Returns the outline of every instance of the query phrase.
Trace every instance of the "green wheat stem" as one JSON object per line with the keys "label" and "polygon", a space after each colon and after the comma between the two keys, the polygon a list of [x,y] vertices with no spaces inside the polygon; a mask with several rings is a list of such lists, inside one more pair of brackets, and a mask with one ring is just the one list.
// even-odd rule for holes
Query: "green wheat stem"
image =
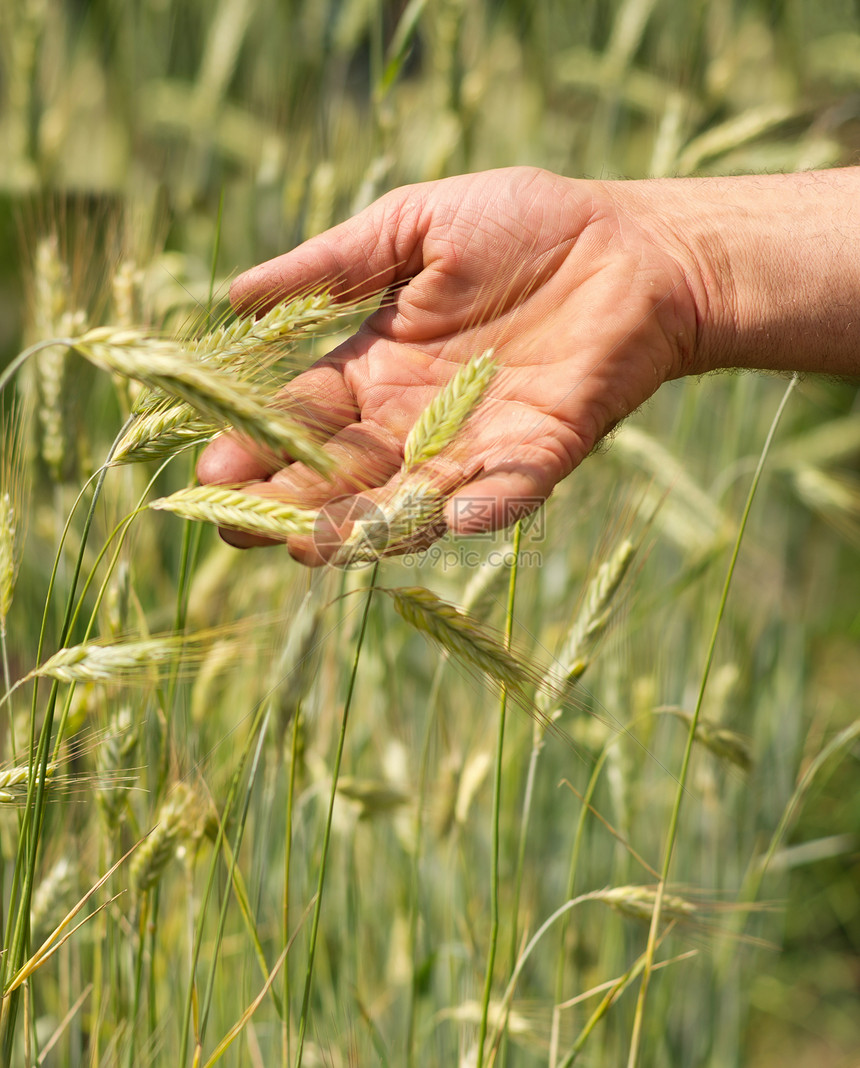
{"label": "green wheat stem", "polygon": [[[44,812],[50,743],[58,686],[54,680],[45,711],[37,751],[35,745],[35,723],[38,710],[37,699],[38,686],[34,683],[31,713],[29,776],[27,796],[22,817],[13,880],[13,895],[10,899],[10,906],[21,885],[14,928],[9,924],[4,956],[3,986],[22,964],[29,936],[29,918],[40,834]],[[73,567],[60,635],[60,647],[66,643],[73,615],[77,584],[82,569],[87,542],[106,477],[111,454],[126,427],[126,423],[111,447],[106,464],[99,470],[82,531],[78,553]],[[19,991],[15,991],[3,999],[0,1026],[0,1055],[7,1063],[11,1058]],[[62,542],[56,554],[43,613],[36,662],[40,662],[46,633],[50,599],[59,566]],[[71,524],[71,514],[63,532],[63,542]],[[83,489],[77,500],[83,497]],[[11,930],[11,942],[7,939]]]}
{"label": "green wheat stem", "polygon": [[[152,1042],[157,1032],[159,1023],[156,975],[156,969],[150,965],[148,977],[147,1003],[147,1024],[149,1041]],[[160,883],[156,884],[147,894],[150,899],[150,914],[152,918],[148,928],[150,961],[155,961],[157,954],[157,936],[158,932],[157,921],[159,910],[161,888]]]}
{"label": "green wheat stem", "polygon": [[[178,579],[176,587],[176,604],[174,620],[174,630],[176,634],[184,633],[187,619],[188,601],[194,568],[199,550],[202,533],[202,525],[185,519],[182,524],[182,539]],[[167,682],[166,695],[163,705],[165,718],[164,722],[159,721],[161,736],[159,749],[158,772],[156,782],[156,797],[161,798],[165,791],[169,770],[169,724],[166,719],[173,704],[178,683],[178,661],[171,671]],[[193,477],[198,450],[192,449],[189,466],[189,480]]]}
{"label": "green wheat stem", "polygon": [[48,348],[60,347],[73,348],[76,339],[62,338],[52,338],[43,340],[32,345],[20,352],[6,367],[0,375],[0,395],[2,393],[27,360],[38,352]]}
{"label": "green wheat stem", "polygon": [[[218,826],[205,888],[199,910],[199,917],[192,947],[188,988],[185,1003],[180,1062],[184,1064],[187,1059],[192,1017],[195,1000],[194,994],[197,969],[202,948],[204,933],[203,919],[213,890],[227,822],[237,796],[253,740],[260,734],[249,784],[246,791],[246,801],[237,831],[236,847],[229,853],[231,878],[245,823],[251,791],[261,750],[264,727],[270,714],[272,705],[270,700],[258,704],[249,732],[248,740],[241,753],[232,778]],[[219,944],[223,928],[224,912],[223,907],[219,923]],[[207,1003],[212,993],[211,982],[207,987]]]}
{"label": "green wheat stem", "polygon": [[[507,686],[502,684],[499,706],[497,742],[493,794],[490,904],[491,908],[490,925],[490,935],[477,1048],[476,1068],[482,1068],[484,1057],[484,1046],[486,1038],[494,968],[499,928],[499,870],[502,768],[507,704]],[[514,607],[521,531],[521,523],[517,522],[513,542],[513,560],[510,571],[504,637],[506,650],[510,650],[513,628]],[[512,920],[516,927],[516,915]]]}
{"label": "green wheat stem", "polygon": [[[88,622],[81,639],[81,643],[88,641],[96,624],[98,611],[106,594],[133,520],[146,509],[143,503],[168,461],[164,462],[153,475],[139,499],[134,509],[117,524],[100,549],[79,594],[77,603],[67,628],[67,634],[73,631],[82,612],[86,596],[95,579],[98,568],[116,539],[116,544],[95,599]],[[70,708],[74,687],[72,683],[57,727],[53,751],[51,760],[57,762]]]}
{"label": "green wheat stem", "polygon": [[682,801],[684,796],[692,751],[705,692],[715,654],[717,640],[728,599],[728,595],[753,502],[773,439],[790,396],[799,380],[796,374],[791,378],[777,409],[766,437],[745,503],[721,595],[688,733],[665,845],[664,858],[654,904],[646,949],[643,971],[636,1004],[627,1068],[635,1068],[638,1063],[646,1002],[658,934],[664,891],[668,878],[676,839]]}
{"label": "green wheat stem", "polygon": [[134,964],[134,986],[131,1019],[131,1024],[126,1055],[126,1068],[134,1068],[135,1060],[135,1038],[136,1026],[140,1010],[142,987],[144,950],[150,892],[146,891],[143,895],[138,907],[137,940],[137,952]]}
{"label": "green wheat stem", "polygon": [[[155,482],[169,461],[166,461],[159,466],[142,493],[135,508],[117,524],[100,549],[79,594],[76,606],[65,630],[67,635],[73,631],[81,614],[87,593],[94,581],[98,568],[116,538],[116,544],[113,555],[108,565],[90,613],[90,617],[81,640],[87,642],[97,621],[97,615],[115,569],[133,520],[146,509],[143,503],[150,492]],[[75,684],[71,684],[57,727],[51,760],[57,762],[74,693]]]}
{"label": "green wheat stem", "polygon": [[621,995],[643,972],[646,966],[647,951],[634,962],[627,971],[614,982],[586,1022],[559,1068],[570,1068],[584,1047],[586,1042],[598,1024]]}
{"label": "green wheat stem", "polygon": [[198,912],[198,920],[193,940],[187,990],[185,1000],[179,1064],[186,1064],[195,996],[196,977],[204,936],[204,921],[208,903],[213,891],[220,858],[225,829],[238,793],[251,745],[259,730],[267,713],[268,707],[267,702],[260,702],[257,706],[249,731],[248,739],[239,756],[218,822],[218,828],[213,846],[207,878]]}
{"label": "green wheat stem", "polygon": [[369,579],[347,692],[345,699],[332,776],[331,790],[322,847],[318,883],[309,941],[307,966],[297,1040],[296,1068],[300,1068],[302,1062],[304,1042],[307,1025],[315,953],[320,920],[327,861],[339,773],[345,744],[346,729],[353,696],[360,658],[379,566],[378,560],[374,565]]}
{"label": "green wheat stem", "polygon": [[[591,774],[582,802],[570,859],[565,896],[568,900],[572,898],[575,884],[585,826],[590,804],[597,786],[598,781],[608,754],[608,747],[603,749]],[[550,1064],[551,1068],[555,1068],[555,1056],[557,1047],[558,1011],[557,1006],[561,1003],[564,981],[564,975],[566,959],[565,946],[569,924],[569,917],[565,915],[559,935],[559,947],[556,964],[556,969]]]}
{"label": "green wheat stem", "polygon": [[[233,884],[237,858],[245,831],[252,792],[256,781],[272,706],[269,701],[257,737],[257,742],[246,785],[242,810],[236,826],[234,839],[229,860],[228,884]],[[209,976],[200,1011],[198,1043],[202,1050],[214,988],[217,959],[223,939],[230,896],[225,892],[222,902],[212,956],[209,963]]]}
{"label": "green wheat stem", "polygon": [[220,250],[223,227],[223,214],[225,195],[225,191],[222,183],[219,195],[218,211],[217,212],[210,270],[209,287],[206,314],[206,333],[212,329],[212,312],[214,297],[218,258]]}
{"label": "green wheat stem", "polygon": [[[301,715],[301,705],[298,706],[293,719],[291,741],[289,775],[287,795],[285,841],[283,901],[283,940],[285,945],[289,938],[289,892],[291,875],[293,814],[295,797],[296,769],[298,760],[298,749],[299,727]],[[288,1067],[290,1060],[290,1051],[289,1002],[290,996],[289,961],[284,963],[283,982],[282,1029],[282,1061],[284,1068]]]}
{"label": "green wheat stem", "polygon": [[426,793],[430,750],[442,679],[447,663],[447,656],[443,655],[436,666],[427,703],[427,718],[419,761],[419,772],[414,829],[414,847],[411,865],[410,921],[409,930],[409,954],[412,970],[409,992],[406,1045],[407,1068],[414,1068],[416,1053],[416,1022],[418,975],[417,961],[418,945],[418,924],[420,909],[420,867],[422,852],[424,821],[423,816]]}

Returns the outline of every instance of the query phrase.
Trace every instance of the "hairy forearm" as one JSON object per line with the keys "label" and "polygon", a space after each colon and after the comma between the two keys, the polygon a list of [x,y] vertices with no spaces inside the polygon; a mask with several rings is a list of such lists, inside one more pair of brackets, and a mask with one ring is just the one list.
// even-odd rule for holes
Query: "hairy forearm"
{"label": "hairy forearm", "polygon": [[606,183],[625,212],[660,242],[679,251],[687,269],[686,277],[697,308],[697,342],[677,373],[698,373],[730,367],[823,372],[838,375],[860,375],[860,167],[798,174]]}

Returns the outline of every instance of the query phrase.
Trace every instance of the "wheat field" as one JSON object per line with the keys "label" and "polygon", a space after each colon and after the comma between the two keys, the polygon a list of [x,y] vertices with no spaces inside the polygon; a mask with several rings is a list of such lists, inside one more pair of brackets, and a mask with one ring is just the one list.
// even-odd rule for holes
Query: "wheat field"
{"label": "wheat field", "polygon": [[397,184],[525,162],[573,176],[626,177],[747,173],[853,164],[860,146],[860,9],[846,0],[530,0],[11,0],[0,7],[0,362],[3,372],[0,508],[0,644],[4,677],[0,725],[0,1064],[19,1065],[568,1066],[856,1068],[860,1037],[860,727],[856,699],[860,683],[860,410],[853,382],[742,374],[671,383],[613,434],[533,515],[498,535],[428,541],[444,496],[421,472],[452,443],[500,372],[492,352],[479,352],[415,423],[405,451],[402,492],[357,524],[332,567],[305,570],[279,546],[240,552],[218,539],[217,524],[276,538],[319,530],[317,512],[194,483],[195,457],[212,436],[236,426],[262,450],[287,450],[324,475],[331,462],[304,424],[270,402],[277,388],[351,333],[370,308],[310,292],[259,319],[235,317],[225,298],[231,277],[343,219]]}

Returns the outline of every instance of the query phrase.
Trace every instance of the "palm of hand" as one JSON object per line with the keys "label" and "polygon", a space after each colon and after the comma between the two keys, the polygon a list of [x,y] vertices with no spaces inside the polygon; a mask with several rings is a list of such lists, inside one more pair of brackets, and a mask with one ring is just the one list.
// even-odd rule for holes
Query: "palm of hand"
{"label": "palm of hand", "polygon": [[[318,508],[336,496],[359,493],[384,497],[401,468],[403,444],[413,423],[460,364],[492,347],[501,369],[477,412],[431,472],[447,494],[456,491],[445,516],[459,530],[497,528],[545,498],[607,431],[675,373],[681,347],[691,343],[695,325],[678,260],[641,234],[634,222],[619,213],[601,185],[574,183],[540,171],[518,169],[470,176],[395,191],[352,220],[240,278],[232,296],[245,307],[325,282],[354,297],[387,287],[390,295],[355,335],[288,387],[286,401],[312,425],[325,428],[338,473],[329,482],[299,463],[272,469],[230,435],[217,440],[202,457],[199,472],[203,482],[252,482],[248,490]],[[319,562],[313,547],[296,538],[290,551],[307,562]],[[257,544],[261,539],[230,534],[234,544]],[[461,507],[478,499],[483,507]]]}

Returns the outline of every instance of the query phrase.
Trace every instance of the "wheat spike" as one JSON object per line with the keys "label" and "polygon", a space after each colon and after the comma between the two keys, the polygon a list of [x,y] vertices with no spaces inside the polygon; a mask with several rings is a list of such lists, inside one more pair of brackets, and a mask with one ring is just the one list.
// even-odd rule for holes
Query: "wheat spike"
{"label": "wheat spike", "polygon": [[529,670],[502,644],[486,633],[479,622],[448,602],[443,601],[430,591],[422,587],[403,587],[384,590],[393,599],[395,608],[404,620],[429,637],[461,662],[478,668],[498,681],[522,694],[532,681]]}
{"label": "wheat spike", "polygon": [[[343,312],[342,307],[333,305],[330,296],[325,292],[305,295],[277,305],[259,318],[247,317],[233,320],[198,338],[182,342],[183,349],[191,359],[215,370],[224,370],[236,377],[254,381],[281,356],[283,350],[274,343],[295,339]],[[125,437],[138,443],[199,421],[197,410],[186,401],[177,401],[160,389],[151,386],[137,398],[133,411],[137,419]],[[121,453],[126,460],[148,458],[143,455],[134,455],[127,444]]]}
{"label": "wheat spike", "polygon": [[154,638],[131,641],[110,645],[104,645],[94,642],[63,648],[29,674],[26,678],[41,677],[51,677],[65,683],[88,682],[109,682],[131,677],[139,677],[155,666],[170,663],[182,654],[184,642],[182,636],[169,636],[165,638]]}
{"label": "wheat spike", "polygon": [[[255,381],[282,353],[275,343],[297,339],[344,313],[343,306],[334,304],[329,293],[319,292],[300,296],[276,305],[259,318],[247,317],[233,320],[200,337],[182,343],[183,350],[192,359],[214,370],[223,370],[235,378]],[[187,401],[177,400],[163,389],[150,385],[138,398],[134,406],[135,418],[114,452],[113,462],[133,462],[166,457],[177,449],[200,443],[212,436],[220,427],[210,421],[202,420],[196,407]]]}
{"label": "wheat spike", "polygon": [[78,871],[76,863],[64,857],[58,860],[34,891],[31,907],[31,932],[33,944],[38,946],[62,921],[72,904],[77,898],[76,890]]}
{"label": "wheat spike", "polygon": [[576,684],[590,664],[598,643],[608,626],[615,607],[615,597],[635,556],[636,548],[632,541],[624,538],[609,558],[602,563],[587,588],[582,606],[570,629],[565,645],[547,679],[549,685],[543,688],[538,700],[538,706],[544,714],[557,718]]}
{"label": "wheat spike", "polygon": [[200,418],[192,407],[184,403],[176,404],[165,402],[134,419],[118,443],[111,458],[113,463],[131,463],[165,458],[180,450],[206,442],[219,432],[219,426]]}
{"label": "wheat spike", "polygon": [[343,541],[332,561],[336,566],[347,567],[373,562],[386,554],[404,552],[423,531],[440,523],[445,498],[428,483],[409,479],[388,501],[381,503],[382,514],[372,513],[364,520],[355,521],[348,537]]}
{"label": "wheat spike", "polygon": [[104,603],[105,609],[105,620],[102,631],[103,636],[113,638],[128,633],[130,610],[133,594],[132,571],[128,561],[119,561],[116,567],[107,590]]}
{"label": "wheat spike", "polygon": [[362,779],[350,776],[340,776],[337,783],[337,793],[356,805],[359,819],[368,820],[380,815],[387,815],[412,803],[412,797],[410,793],[384,780]]}
{"label": "wheat spike", "polygon": [[388,549],[393,552],[408,545],[423,531],[440,524],[445,497],[429,483],[410,479],[402,485],[390,503],[385,506],[385,515],[388,526]]}
{"label": "wheat spike", "polygon": [[160,878],[167,865],[182,844],[194,834],[197,821],[195,817],[197,802],[193,791],[185,783],[179,783],[171,795],[160,808],[155,826],[136,851],[132,860],[130,872],[132,884],[139,894],[149,890]]}
{"label": "wheat spike", "polygon": [[[754,761],[749,741],[740,734],[727,728],[722,727],[702,717],[698,718],[694,735],[695,741],[707,748],[717,758],[734,764],[745,772],[751,771]],[[672,706],[665,706],[655,710],[673,715],[688,725],[692,722],[692,715],[684,709]]]}
{"label": "wheat spike", "polygon": [[463,610],[477,618],[482,618],[491,612],[494,605],[500,601],[510,580],[509,561],[513,559],[513,543],[505,542],[493,550],[492,555],[473,571],[470,578],[463,591],[462,602]]}
{"label": "wheat spike", "polygon": [[9,493],[4,491],[0,496],[0,632],[4,632],[9,611],[11,606],[17,570],[16,551],[16,526],[17,520],[16,511]]}
{"label": "wheat spike", "polygon": [[[26,794],[31,777],[31,769],[25,765],[20,765],[0,770],[0,803],[14,803]],[[46,767],[45,783],[50,783],[56,769],[56,764],[50,763]],[[38,785],[39,776],[36,772],[33,777]]]}
{"label": "wheat spike", "polygon": [[277,342],[296,338],[343,313],[342,306],[334,305],[328,291],[302,295],[276,305],[258,318],[251,316],[235,319],[189,343],[189,350],[202,360],[236,369],[236,361],[246,357],[249,351]]}
{"label": "wheat spike", "polygon": [[316,513],[298,508],[277,500],[247,494],[238,489],[215,486],[197,486],[178,491],[170,496],[153,501],[150,505],[152,509],[169,511],[187,519],[206,522],[280,540],[293,535],[308,535],[312,533],[316,519]]}
{"label": "wheat spike", "polygon": [[493,358],[493,350],[489,349],[461,367],[421,414],[409,433],[404,446],[403,470],[408,471],[438,454],[452,441],[484,394],[498,369],[498,365]]}
{"label": "wheat spike", "polygon": [[115,773],[126,771],[137,745],[138,737],[130,708],[124,707],[112,716],[106,733],[101,737],[97,754],[97,765],[99,774],[96,798],[108,829],[115,830],[119,825],[127,800],[129,784],[120,782]]}
{"label": "wheat spike", "polygon": [[184,670],[203,660],[215,642],[221,642],[224,649],[229,645],[236,657],[248,650],[249,644],[260,640],[260,617],[253,621],[241,621],[235,624],[202,630],[189,634],[169,633],[165,635],[111,642],[91,641],[62,649],[17,682],[16,687],[36,677],[50,677],[65,683],[114,682],[145,680],[151,677],[153,670],[165,665],[178,663]]}
{"label": "wheat spike", "polygon": [[306,429],[284,410],[272,407],[253,385],[224,371],[190,359],[186,350],[178,343],[155,339],[137,331],[121,331],[108,327],[92,330],[74,340],[74,349],[100,368],[129,377],[183,400],[219,427],[231,426],[267,451],[280,454],[285,452],[323,474],[331,472],[333,461],[318,445]]}
{"label": "wheat spike", "polygon": [[[36,248],[33,283],[34,305],[34,331],[37,338],[69,337],[85,330],[86,317],[82,311],[69,306],[70,281],[68,268],[60,255],[57,234],[51,234],[40,241]],[[42,457],[55,481],[60,479],[66,451],[63,409],[67,348],[61,344],[42,349],[35,356],[36,377],[39,397],[38,417],[41,427],[41,449]]]}
{"label": "wheat spike", "polygon": [[[650,923],[656,899],[656,890],[651,887],[634,885],[609,888],[595,892],[590,896],[607,904],[621,912],[643,922]],[[695,905],[678,895],[664,893],[662,898],[661,915],[665,920],[689,920],[695,917],[698,911]]]}
{"label": "wheat spike", "polygon": [[141,301],[140,296],[141,283],[143,278],[143,271],[130,259],[125,259],[118,266],[111,281],[111,287],[114,311],[114,321],[123,328],[130,328],[140,322],[139,309]]}
{"label": "wheat spike", "polygon": [[18,558],[19,546],[22,539],[21,522],[27,511],[25,507],[27,466],[25,462],[26,451],[22,441],[25,418],[20,408],[14,406],[0,421],[0,529],[0,636],[6,633],[6,623],[11,606],[18,572]]}
{"label": "wheat spike", "polygon": [[291,622],[290,632],[282,653],[274,667],[272,683],[272,700],[277,716],[277,729],[283,734],[310,690],[316,676],[317,654],[323,635],[324,610],[313,601],[313,593],[308,591]]}

